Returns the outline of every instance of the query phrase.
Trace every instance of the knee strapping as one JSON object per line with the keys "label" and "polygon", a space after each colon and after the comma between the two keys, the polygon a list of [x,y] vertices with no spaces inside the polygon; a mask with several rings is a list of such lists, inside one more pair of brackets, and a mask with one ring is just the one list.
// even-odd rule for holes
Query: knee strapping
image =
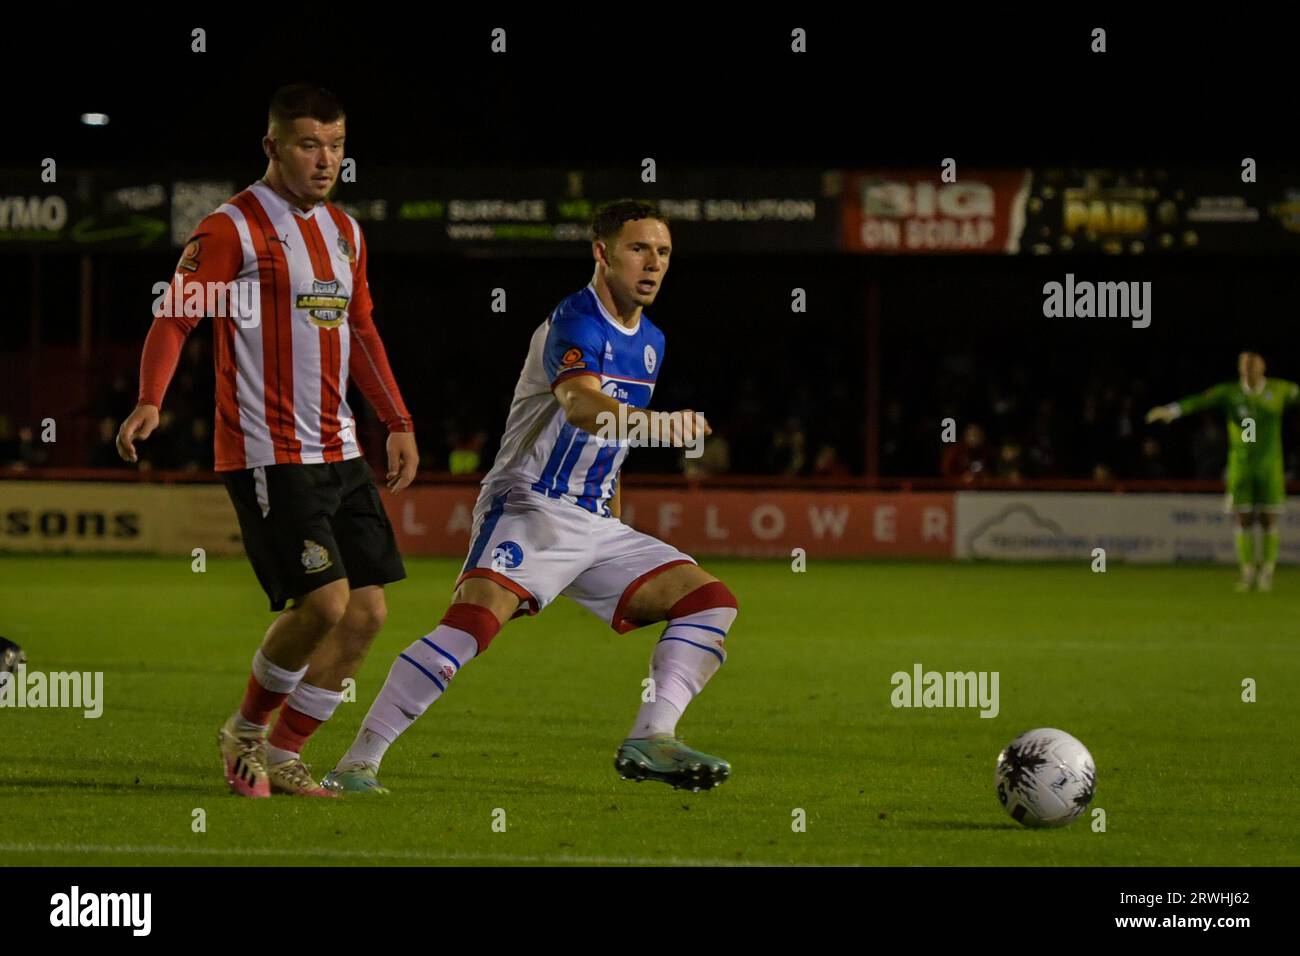
{"label": "knee strapping", "polygon": [[477,653],[482,655],[501,628],[501,623],[493,612],[487,608],[466,602],[460,602],[451,605],[439,623],[466,632],[474,638],[478,648]]}
{"label": "knee strapping", "polygon": [[714,608],[729,608],[738,611],[738,602],[727,586],[720,581],[714,581],[700,586],[677,601],[669,610],[667,617],[671,620]]}
{"label": "knee strapping", "polygon": [[737,601],[728,588],[720,582],[710,582],[692,591],[674,604],[668,614],[668,624],[659,641],[679,641],[715,658],[717,667],[726,660],[725,639],[738,613]]}

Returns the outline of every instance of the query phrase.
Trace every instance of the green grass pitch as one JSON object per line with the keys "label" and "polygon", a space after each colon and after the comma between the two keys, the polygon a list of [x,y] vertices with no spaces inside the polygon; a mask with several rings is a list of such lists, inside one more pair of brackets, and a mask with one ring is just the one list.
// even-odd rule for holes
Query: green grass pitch
{"label": "green grass pitch", "polygon": [[[14,557],[0,558],[0,633],[24,645],[32,669],[105,671],[104,714],[95,720],[70,710],[0,709],[0,863],[7,865],[489,864],[1294,865],[1300,862],[1300,801],[1294,800],[1300,720],[1300,572],[1283,568],[1273,594],[1234,594],[1232,568],[1112,566],[1102,575],[1083,565],[973,565],[811,561],[805,574],[783,562],[705,561],[738,595],[742,612],[728,642],[730,660],[681,721],[685,740],[733,762],[733,779],[716,791],[697,794],[618,779],[611,760],[636,711],[657,627],[619,636],[563,598],[537,618],[512,622],[390,753],[381,778],[395,793],[387,799],[245,801],[225,792],[215,741],[217,727],[238,702],[254,648],[271,617],[243,560],[210,560],[205,574],[192,573],[189,559]],[[1057,726],[1079,736],[1095,756],[1106,832],[1094,832],[1090,815],[1061,831],[1029,831],[1010,821],[996,801],[992,780],[995,755],[1019,731]],[[456,561],[410,560],[408,580],[389,588],[390,617],[358,679],[358,695],[310,743],[305,756],[322,774],[346,748],[398,651],[433,627],[445,608]],[[894,709],[889,676],[917,662],[928,670],[1000,672],[1000,714],[988,720],[969,709]],[[1257,703],[1242,702],[1242,679],[1257,681]],[[806,833],[791,828],[796,808],[806,812]],[[206,814],[206,832],[193,832],[194,810]],[[497,809],[505,811],[505,833],[492,829]]]}

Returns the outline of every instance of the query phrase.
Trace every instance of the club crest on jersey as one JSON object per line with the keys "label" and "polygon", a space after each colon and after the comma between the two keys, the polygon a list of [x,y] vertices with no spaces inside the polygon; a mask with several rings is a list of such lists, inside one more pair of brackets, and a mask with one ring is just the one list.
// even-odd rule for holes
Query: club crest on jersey
{"label": "club crest on jersey", "polygon": [[493,570],[513,569],[519,566],[523,559],[523,552],[521,547],[513,541],[503,541],[493,549],[491,560]]}
{"label": "club crest on jersey", "polygon": [[322,328],[337,328],[344,320],[349,299],[346,295],[340,295],[341,285],[337,280],[325,281],[314,278],[311,293],[300,293],[296,299],[296,308],[307,310],[307,318],[313,324]]}
{"label": "club crest on jersey", "polygon": [[655,350],[651,345],[647,344],[644,350],[644,363],[646,371],[651,374],[654,370],[657,362],[657,356]]}
{"label": "club crest on jersey", "polygon": [[347,261],[351,264],[355,264],[355,254],[351,242],[345,236],[340,233],[337,238],[338,247],[340,252]]}
{"label": "club crest on jersey", "polygon": [[185,246],[177,266],[178,271],[182,269],[191,272],[197,271],[201,247],[200,240],[192,240]]}
{"label": "club crest on jersey", "polygon": [[317,573],[333,566],[328,550],[318,543],[306,538],[304,542],[304,549],[301,556],[301,561],[307,574]]}

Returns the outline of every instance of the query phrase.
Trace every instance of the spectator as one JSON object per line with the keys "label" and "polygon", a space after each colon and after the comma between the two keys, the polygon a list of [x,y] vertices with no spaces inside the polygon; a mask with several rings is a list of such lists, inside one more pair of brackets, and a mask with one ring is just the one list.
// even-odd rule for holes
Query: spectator
{"label": "spectator", "polygon": [[463,439],[458,435],[453,435],[451,443],[452,449],[449,455],[448,464],[449,470],[453,475],[476,474],[481,470],[482,450],[486,442],[487,437],[484,432],[480,431],[467,439]]}
{"label": "spectator", "polygon": [[976,423],[970,423],[964,427],[961,440],[957,443],[948,446],[944,453],[941,463],[941,474],[945,477],[959,479],[967,483],[975,483],[983,480],[988,476],[992,458],[992,452],[986,441],[984,428]]}
{"label": "spectator", "polygon": [[702,444],[700,458],[687,458],[683,452],[681,460],[683,472],[687,478],[696,479],[729,472],[731,465],[731,454],[730,445],[723,432],[715,431],[710,435],[706,436]]}
{"label": "spectator", "polygon": [[1138,477],[1146,479],[1167,479],[1167,471],[1161,459],[1161,448],[1159,443],[1154,437],[1148,436],[1142,442],[1140,460],[1136,472]]}
{"label": "spectator", "polygon": [[1003,443],[999,452],[995,475],[1001,479],[1019,483],[1023,478],[1021,465],[1022,455],[1022,448],[1017,442],[1009,441]]}
{"label": "spectator", "polygon": [[770,471],[775,474],[794,477],[803,471],[806,461],[805,447],[806,437],[801,423],[797,417],[789,417],[772,436],[770,459],[771,464]]}
{"label": "spectator", "polygon": [[20,426],[18,433],[18,444],[16,460],[12,462],[12,466],[18,469],[23,469],[44,466],[48,461],[49,456],[44,444],[37,439],[34,430],[31,426]]}
{"label": "spectator", "polygon": [[814,458],[812,469],[812,474],[824,477],[845,477],[851,474],[850,470],[842,461],[837,450],[833,445],[827,443],[820,446]]}

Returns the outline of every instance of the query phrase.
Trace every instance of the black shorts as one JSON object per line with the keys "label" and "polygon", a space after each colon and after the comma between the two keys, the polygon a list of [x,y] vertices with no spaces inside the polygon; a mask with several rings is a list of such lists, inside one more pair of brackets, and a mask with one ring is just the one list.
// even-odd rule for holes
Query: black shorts
{"label": "black shorts", "polygon": [[222,476],[237,513],[246,553],[274,611],[283,610],[287,603],[331,582],[346,578],[351,588],[386,584],[404,579],[406,574],[393,531],[366,460],[362,456],[341,463],[283,464],[226,472]]}

